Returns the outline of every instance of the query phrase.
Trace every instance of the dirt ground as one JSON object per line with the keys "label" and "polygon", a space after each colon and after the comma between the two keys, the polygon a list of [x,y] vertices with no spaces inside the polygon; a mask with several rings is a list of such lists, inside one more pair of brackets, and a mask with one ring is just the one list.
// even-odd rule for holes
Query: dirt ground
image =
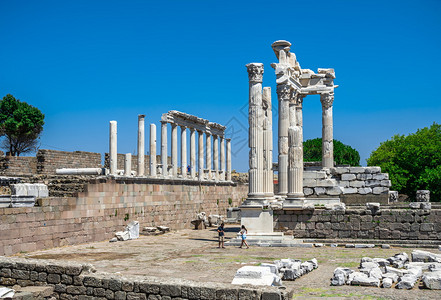
{"label": "dirt ground", "polygon": [[[158,236],[142,236],[138,239],[122,242],[110,243],[106,241],[73,246],[69,246],[29,253],[21,253],[16,256],[44,259],[66,260],[91,263],[100,271],[125,275],[145,275],[149,276],[182,278],[199,282],[218,282],[231,283],[237,269],[244,265],[257,265],[283,258],[289,258],[306,260],[316,258],[319,263],[319,268],[303,276],[295,281],[284,281],[284,285],[289,289],[294,291],[294,299],[312,299],[317,298],[324,299],[328,298],[335,299],[441,299],[441,291],[427,290],[417,286],[412,290],[404,290],[349,286],[330,286],[330,280],[336,267],[349,267],[356,271],[362,256],[387,258],[397,253],[404,252],[410,253],[413,249],[401,248],[383,249],[379,248],[367,249],[352,249],[324,247],[314,248],[286,248],[252,247],[248,249],[242,249],[228,245],[225,250],[217,248],[217,233],[215,228],[203,230],[184,230],[172,232]],[[238,226],[231,225],[226,227],[226,239],[234,238],[239,230]],[[432,250],[435,254],[437,249]]]}

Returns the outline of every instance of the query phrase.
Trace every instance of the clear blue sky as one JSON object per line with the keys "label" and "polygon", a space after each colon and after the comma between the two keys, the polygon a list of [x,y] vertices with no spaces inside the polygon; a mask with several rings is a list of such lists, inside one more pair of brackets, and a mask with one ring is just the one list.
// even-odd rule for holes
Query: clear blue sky
{"label": "clear blue sky", "polygon": [[[277,60],[270,46],[273,41],[283,39],[290,41],[302,68],[333,67],[337,73],[335,83],[340,85],[335,94],[334,109],[334,138],[352,146],[360,152],[363,165],[368,156],[379,144],[395,134],[408,134],[435,122],[441,123],[440,71],[441,67],[441,0],[404,1],[177,1],[0,1],[0,97],[10,94],[39,108],[46,116],[41,149],[79,150],[105,153],[108,149],[108,121],[118,120],[118,153],[136,153],[137,114],[146,114],[146,123],[157,123],[159,136],[159,121],[161,114],[171,110],[179,110],[230,126],[229,134],[233,139],[233,169],[248,171],[247,125],[248,80],[245,63],[261,61],[265,65],[264,86],[272,86],[273,103],[277,103],[274,71],[269,65]],[[321,137],[321,109],[318,97],[307,97],[304,104],[304,139]],[[277,122],[274,122],[274,160],[277,156]]]}

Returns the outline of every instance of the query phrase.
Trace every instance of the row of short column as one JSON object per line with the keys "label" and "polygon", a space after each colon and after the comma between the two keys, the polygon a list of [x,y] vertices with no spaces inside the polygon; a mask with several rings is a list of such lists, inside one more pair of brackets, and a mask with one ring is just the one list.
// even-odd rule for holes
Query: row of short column
{"label": "row of short column", "polygon": [[[190,128],[190,163],[189,165],[190,171],[188,175],[187,146],[187,127],[181,125],[181,148],[180,146],[181,165],[178,164],[178,125],[171,123],[171,164],[169,169],[168,158],[167,131],[167,122],[161,122],[161,157],[160,174],[158,174],[158,168],[156,150],[157,145],[156,134],[156,124],[150,124],[150,176],[156,177],[160,175],[163,177],[178,177],[178,170],[180,166],[181,177],[185,178],[202,180],[231,181],[231,139],[227,139],[222,136],[212,135],[206,132],[206,146],[204,150],[204,132]],[[110,121],[109,144],[109,163],[111,175],[117,175],[117,121]],[[145,153],[144,125],[145,115],[138,115],[138,155],[138,163],[137,176],[145,176],[145,161],[143,153]],[[131,167],[131,153],[125,154],[124,167],[124,176],[131,176],[132,172]],[[196,131],[198,131],[198,149],[196,149]],[[198,170],[196,169],[196,155],[198,152]],[[220,144],[220,167],[219,164],[219,142]],[[206,163],[206,168],[204,168],[204,156]],[[210,139],[213,138],[213,147]],[[196,179],[196,171],[199,172]]]}

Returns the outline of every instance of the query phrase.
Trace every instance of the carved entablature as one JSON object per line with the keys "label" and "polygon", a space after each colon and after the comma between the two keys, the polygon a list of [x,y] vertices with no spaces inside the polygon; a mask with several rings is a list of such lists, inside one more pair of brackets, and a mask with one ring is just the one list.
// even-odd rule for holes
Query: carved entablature
{"label": "carved entablature", "polygon": [[333,104],[334,98],[334,93],[332,92],[330,93],[324,93],[320,94],[320,100],[323,108],[326,109],[330,108]]}
{"label": "carved entablature", "polygon": [[251,82],[255,82],[257,83],[262,82],[263,78],[264,69],[262,63],[250,63],[246,65],[248,73],[249,81]]}
{"label": "carved entablature", "polygon": [[189,128],[191,130],[195,130],[206,133],[223,137],[226,129],[226,127],[217,123],[209,122],[208,120],[192,115],[188,114],[178,111],[172,110],[167,113],[163,114],[161,118],[161,123],[167,123],[174,124],[180,126]]}
{"label": "carved entablature", "polygon": [[299,77],[301,73],[301,69],[299,64],[294,53],[289,52],[291,44],[287,41],[281,40],[273,43],[272,46],[274,52],[279,60],[279,62],[270,65],[275,69],[276,79],[276,83],[279,85],[289,85],[293,89],[298,91],[301,87]]}

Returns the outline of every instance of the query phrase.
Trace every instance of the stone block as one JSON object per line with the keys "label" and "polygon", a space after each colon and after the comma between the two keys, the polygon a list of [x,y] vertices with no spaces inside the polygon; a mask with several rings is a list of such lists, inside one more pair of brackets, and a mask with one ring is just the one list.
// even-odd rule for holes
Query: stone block
{"label": "stone block", "polygon": [[341,180],[346,181],[351,181],[356,179],[356,175],[354,174],[342,174],[341,176]]}
{"label": "stone block", "polygon": [[370,286],[379,287],[380,285],[380,281],[378,278],[370,277],[367,275],[363,273],[359,272],[354,272],[349,275],[349,277],[348,281],[349,281],[351,285],[366,286]]}
{"label": "stone block", "polygon": [[381,168],[377,166],[373,166],[375,167],[365,167],[364,170],[365,168],[365,173],[373,174],[378,173],[382,172],[381,171]]}
{"label": "stone block", "polygon": [[304,178],[303,181],[303,186],[306,187],[313,187],[317,186],[317,181],[316,179]]}
{"label": "stone block", "polygon": [[316,182],[316,186],[319,187],[333,187],[337,185],[337,183],[335,179],[317,179]]}
{"label": "stone block", "polygon": [[354,194],[358,192],[358,189],[357,188],[349,187],[345,187],[347,188],[342,188],[343,192],[343,194]]}
{"label": "stone block", "polygon": [[322,187],[315,187],[314,190],[315,194],[318,195],[322,195],[326,193],[326,189]]}
{"label": "stone block", "polygon": [[349,181],[339,181],[338,184],[338,186],[343,187],[349,187]]}
{"label": "stone block", "polygon": [[304,189],[303,187],[303,192],[305,196],[308,196],[314,194],[314,190],[311,188],[305,187]]}
{"label": "stone block", "polygon": [[419,202],[430,202],[430,191],[428,190],[417,190],[416,195],[416,201]]}
{"label": "stone block", "polygon": [[409,205],[410,208],[413,209],[420,209],[421,207],[421,202],[410,202]]}
{"label": "stone block", "polygon": [[436,254],[426,251],[419,250],[415,250],[411,252],[412,261],[415,262],[432,262],[441,263],[441,254]]}
{"label": "stone block", "polygon": [[398,197],[399,197],[398,191],[389,191],[389,201],[390,203],[394,203],[398,201]]}
{"label": "stone block", "polygon": [[379,194],[386,193],[390,190],[386,187],[374,187],[373,190],[373,194]]}
{"label": "stone block", "polygon": [[354,181],[350,181],[349,185],[352,187],[359,188],[364,187],[365,185],[365,181],[355,180]]}
{"label": "stone block", "polygon": [[363,167],[350,167],[349,170],[350,173],[354,173],[357,174],[361,173],[365,173],[365,168]]}
{"label": "stone block", "polygon": [[10,207],[11,203],[11,196],[9,195],[0,195],[0,208],[5,208]]}
{"label": "stone block", "polygon": [[382,244],[381,247],[383,249],[390,249],[390,245],[388,244]]}
{"label": "stone block", "polygon": [[391,288],[393,284],[393,282],[391,278],[384,278],[382,281],[382,287],[385,288]]}
{"label": "stone block", "polygon": [[358,188],[358,193],[362,195],[369,194],[373,193],[372,192],[372,188],[368,187],[360,187],[362,188]]}
{"label": "stone block", "polygon": [[382,180],[389,179],[386,173],[377,173],[379,174],[374,174],[372,175],[372,179],[376,180],[380,180],[380,181]]}
{"label": "stone block", "polygon": [[415,275],[410,274],[406,274],[400,278],[396,286],[397,289],[412,289],[418,279]]}
{"label": "stone block", "polygon": [[364,173],[360,174],[357,174],[356,176],[357,180],[364,180],[362,181],[368,180],[373,178],[373,175],[371,174]]}
{"label": "stone block", "polygon": [[365,182],[365,186],[368,187],[374,187],[379,186],[381,185],[381,181],[377,180],[366,180]]}
{"label": "stone block", "polygon": [[347,268],[343,268],[339,267],[334,270],[334,274],[332,279],[331,280],[331,285],[335,286],[339,286],[344,285],[347,281],[349,277],[350,274],[354,272],[351,269]]}
{"label": "stone block", "polygon": [[326,193],[327,195],[336,196],[342,194],[342,188],[337,186],[332,187],[326,188]]}
{"label": "stone block", "polygon": [[429,202],[421,202],[420,208],[424,210],[430,210],[431,208],[431,203]]}
{"label": "stone block", "polygon": [[437,271],[439,272],[432,272],[424,273],[423,278],[422,276],[422,281],[425,287],[432,290],[441,290],[441,271]]}
{"label": "stone block", "polygon": [[238,284],[240,285],[244,284],[259,285],[268,286],[277,285],[281,285],[280,277],[275,274],[271,272],[271,267],[249,266],[244,266],[237,271],[233,279],[232,284]]}
{"label": "stone block", "polygon": [[338,167],[334,168],[331,168],[331,173],[334,174],[344,174],[349,172],[349,168],[343,167]]}
{"label": "stone block", "polygon": [[389,180],[381,180],[381,186],[384,187],[390,187],[391,185],[391,181]]}

